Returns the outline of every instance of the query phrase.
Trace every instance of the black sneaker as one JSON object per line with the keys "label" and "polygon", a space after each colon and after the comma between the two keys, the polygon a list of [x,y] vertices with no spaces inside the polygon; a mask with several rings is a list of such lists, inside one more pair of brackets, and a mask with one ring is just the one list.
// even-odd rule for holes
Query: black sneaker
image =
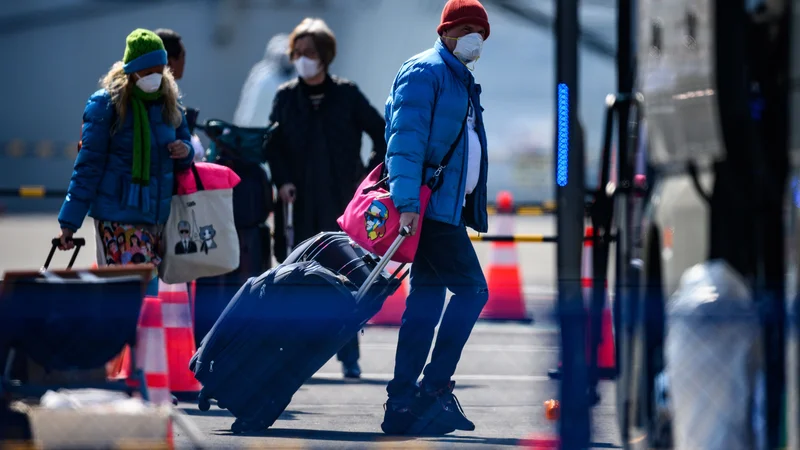
{"label": "black sneaker", "polygon": [[428,405],[425,411],[419,415],[419,419],[409,430],[410,433],[417,433],[432,427],[468,431],[473,431],[475,427],[474,423],[467,418],[457,398],[453,393],[455,385],[455,381],[450,381],[445,387],[434,390],[423,386],[420,390],[421,403]]}
{"label": "black sneaker", "polygon": [[384,404],[385,413],[383,422],[380,428],[388,435],[404,435],[427,436],[442,436],[455,431],[455,428],[445,426],[435,421],[427,420],[426,423],[420,423],[422,413],[429,409],[434,402],[428,401],[429,397],[417,397],[413,402],[403,404],[388,402]]}
{"label": "black sneaker", "polygon": [[358,362],[355,362],[351,364],[343,364],[343,374],[345,378],[354,379],[359,379],[361,376],[361,370]]}
{"label": "black sneaker", "polygon": [[384,404],[385,413],[381,428],[384,433],[390,435],[402,435],[406,433],[409,428],[417,419],[411,412],[410,406],[388,402]]}

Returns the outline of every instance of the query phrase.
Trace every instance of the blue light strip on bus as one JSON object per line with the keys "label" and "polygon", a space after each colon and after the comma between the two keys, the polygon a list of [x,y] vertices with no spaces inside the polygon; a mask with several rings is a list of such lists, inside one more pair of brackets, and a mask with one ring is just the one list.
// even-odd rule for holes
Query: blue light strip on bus
{"label": "blue light strip on bus", "polygon": [[558,150],[557,155],[557,169],[556,180],[558,185],[562,187],[566,186],[568,181],[569,134],[569,92],[566,84],[560,83],[558,86],[557,108],[558,112],[558,124],[557,129],[558,135],[557,146]]}

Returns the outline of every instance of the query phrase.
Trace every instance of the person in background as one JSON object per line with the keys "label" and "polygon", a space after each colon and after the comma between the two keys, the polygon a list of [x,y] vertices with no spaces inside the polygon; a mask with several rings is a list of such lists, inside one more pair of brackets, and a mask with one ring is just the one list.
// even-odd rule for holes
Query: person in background
{"label": "person in background", "polygon": [[[160,28],[154,31],[162,40],[168,55],[168,66],[173,74],[174,79],[178,81],[182,79],[184,73],[186,57],[186,50],[181,35],[173,30],[164,28]],[[194,132],[195,122],[197,118],[197,111],[188,107],[185,113],[188,121],[191,134],[191,141],[194,151],[194,161],[198,162],[202,161],[205,154],[205,150],[199,138]]]}
{"label": "person in background", "polygon": [[[388,396],[382,429],[386,434],[405,434],[423,430],[427,433],[444,434],[457,430],[474,430],[475,425],[467,418],[453,392],[455,384],[452,380],[463,349],[488,298],[487,283],[466,227],[485,233],[488,229],[487,198],[487,144],[480,102],[481,87],[476,83],[469,67],[477,61],[490,31],[487,13],[478,0],[449,0],[444,6],[437,32],[439,36],[432,48],[413,57],[404,63],[397,74],[385,106],[387,150],[386,164],[392,201],[400,213],[400,227],[409,226],[412,234],[420,233],[418,249],[411,267],[410,290],[398,337],[394,375],[387,387]],[[424,216],[420,218],[420,184],[434,174],[452,145],[455,151],[442,173],[441,187],[433,193]],[[441,319],[430,363],[425,367],[437,325]],[[447,288],[454,293],[443,315]],[[423,381],[416,384],[424,369]]]}
{"label": "person in background", "polygon": [[[169,217],[174,176],[173,171],[189,168],[194,155],[186,118],[179,103],[180,92],[171,71],[167,66],[168,58],[163,42],[153,31],[137,29],[128,35],[123,60],[115,63],[101,81],[102,88],[90,96],[84,110],[81,143],[67,192],[58,217],[61,230],[59,249],[66,250],[73,248],[72,235],[80,229],[87,214],[92,217],[97,241],[97,266],[149,263],[157,266],[161,261],[163,227]],[[157,273],[155,270],[147,293],[152,296],[158,292]]]}
{"label": "person in background", "polygon": [[[368,172],[383,160],[386,147],[384,139],[385,122],[378,111],[372,107],[355,83],[331,74],[329,70],[336,55],[336,38],[323,20],[316,18],[305,18],[289,35],[289,57],[300,76],[279,87],[275,96],[269,121],[281,123],[267,148],[267,157],[278,192],[275,213],[275,257],[280,262],[286,258],[287,245],[283,231],[285,221],[283,204],[293,202],[294,245],[298,244],[322,231],[341,231],[336,221],[345,209],[360,182]],[[360,378],[358,337],[356,336],[336,355],[342,363],[345,377]],[[364,131],[370,136],[373,144],[372,155],[366,167],[361,157],[361,144]]]}
{"label": "person in background", "polygon": [[[185,70],[186,52],[181,35],[171,29],[160,28],[153,31],[163,40],[167,56],[167,65],[173,74],[174,79],[178,81],[182,79]],[[204,298],[204,286],[201,281],[195,290],[195,297],[202,298],[199,302],[194,298],[191,304],[193,309],[195,346],[199,348],[203,338],[216,321],[216,308],[211,312],[205,311],[210,301]],[[186,107],[186,114],[191,136],[190,141],[194,151],[193,162],[203,162],[205,150],[201,141],[193,130],[197,119],[197,111]],[[192,292],[191,283],[187,283],[187,292]],[[190,241],[188,245],[196,245]]]}
{"label": "person in background", "polygon": [[272,106],[275,93],[282,84],[296,77],[296,71],[288,56],[289,36],[284,33],[273,36],[268,42],[263,59],[256,63],[252,68],[242,88],[238,105],[234,115],[233,124],[242,127],[263,127],[267,125]]}

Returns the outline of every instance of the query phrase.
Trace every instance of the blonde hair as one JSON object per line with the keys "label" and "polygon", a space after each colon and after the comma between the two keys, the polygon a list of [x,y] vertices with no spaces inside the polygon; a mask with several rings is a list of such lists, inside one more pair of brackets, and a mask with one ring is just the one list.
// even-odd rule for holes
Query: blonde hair
{"label": "blonde hair", "polygon": [[[101,79],[100,84],[109,94],[117,113],[117,122],[112,130],[115,131],[123,123],[128,110],[130,100],[135,84],[131,75],[124,72],[122,60],[114,64],[106,75]],[[161,88],[164,121],[177,129],[183,121],[183,110],[179,104],[180,92],[169,67],[165,67],[163,73],[163,80]]]}

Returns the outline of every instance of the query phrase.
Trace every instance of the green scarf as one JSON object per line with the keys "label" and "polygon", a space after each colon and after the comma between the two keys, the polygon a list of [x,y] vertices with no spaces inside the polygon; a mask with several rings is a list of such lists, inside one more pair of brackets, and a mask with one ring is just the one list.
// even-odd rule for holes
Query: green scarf
{"label": "green scarf", "polygon": [[149,208],[149,194],[151,147],[151,137],[150,122],[145,102],[158,100],[162,95],[160,90],[153,93],[146,93],[138,87],[134,87],[131,99],[133,118],[133,153],[132,184],[129,193],[128,205],[135,207],[142,206],[146,212]]}

